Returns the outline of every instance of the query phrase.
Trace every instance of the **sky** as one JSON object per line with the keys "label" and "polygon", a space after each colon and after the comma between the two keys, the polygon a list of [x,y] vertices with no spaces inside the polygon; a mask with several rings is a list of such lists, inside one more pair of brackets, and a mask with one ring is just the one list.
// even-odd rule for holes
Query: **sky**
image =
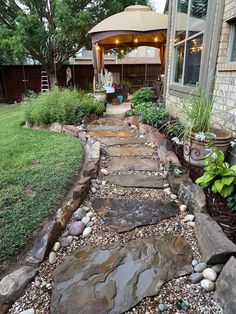
{"label": "sky", "polygon": [[155,7],[156,11],[162,13],[163,13],[166,1],[167,0],[151,0],[151,1]]}

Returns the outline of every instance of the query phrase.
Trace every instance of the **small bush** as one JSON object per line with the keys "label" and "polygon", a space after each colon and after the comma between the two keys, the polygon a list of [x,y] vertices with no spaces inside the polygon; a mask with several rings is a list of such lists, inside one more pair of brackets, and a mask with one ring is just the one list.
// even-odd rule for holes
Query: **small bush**
{"label": "small bush", "polygon": [[132,99],[132,103],[133,107],[135,107],[140,104],[145,103],[152,102],[154,97],[154,91],[149,88],[142,88],[134,93]]}
{"label": "small bush", "polygon": [[68,89],[59,89],[58,87],[54,87],[50,92],[47,92],[37,96],[30,97],[25,100],[23,105],[25,116],[25,120],[31,125],[47,125],[52,123],[57,122],[61,124],[75,124],[79,123],[81,119],[84,115],[88,115],[93,113],[100,114],[104,111],[105,107],[103,103],[96,101],[94,97],[89,95],[82,91],[79,92],[75,89],[72,90]]}

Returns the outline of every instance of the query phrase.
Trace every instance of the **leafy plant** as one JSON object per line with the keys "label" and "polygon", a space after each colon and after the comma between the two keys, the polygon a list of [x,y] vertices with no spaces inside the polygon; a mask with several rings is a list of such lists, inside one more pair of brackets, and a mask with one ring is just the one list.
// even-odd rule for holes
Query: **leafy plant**
{"label": "leafy plant", "polygon": [[196,180],[196,183],[204,187],[210,186],[213,193],[219,193],[222,197],[226,198],[232,194],[235,189],[236,185],[236,165],[230,167],[229,163],[224,161],[224,153],[216,148],[211,148],[211,152],[206,158],[204,162],[205,166],[204,168],[205,172],[201,177]]}
{"label": "leafy plant", "polygon": [[142,88],[140,89],[134,93],[132,99],[132,103],[133,107],[135,107],[140,104],[151,102],[153,101],[154,93],[154,91],[149,88]]}
{"label": "leafy plant", "polygon": [[193,132],[210,132],[211,128],[211,118],[213,110],[214,98],[207,94],[200,85],[198,82],[196,85],[196,95],[191,95],[188,99],[182,100],[179,104],[179,110],[185,115],[186,119],[189,124],[188,127],[188,131]]}
{"label": "leafy plant", "polygon": [[227,201],[227,205],[230,209],[232,211],[236,212],[236,195],[230,197],[228,197]]}
{"label": "leafy plant", "polygon": [[182,138],[185,131],[185,129],[183,125],[178,121],[173,121],[173,120],[169,122],[166,126],[166,132],[169,136],[174,137],[180,138],[180,139]]}

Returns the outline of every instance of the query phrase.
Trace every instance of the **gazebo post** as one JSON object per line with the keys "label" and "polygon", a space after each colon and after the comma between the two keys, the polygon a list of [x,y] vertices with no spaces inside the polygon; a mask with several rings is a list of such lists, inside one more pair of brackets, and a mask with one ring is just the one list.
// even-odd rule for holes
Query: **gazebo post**
{"label": "gazebo post", "polygon": [[96,45],[94,42],[92,45],[93,64],[94,70],[95,85],[94,87],[96,90],[96,87],[99,83],[98,66],[97,57]]}

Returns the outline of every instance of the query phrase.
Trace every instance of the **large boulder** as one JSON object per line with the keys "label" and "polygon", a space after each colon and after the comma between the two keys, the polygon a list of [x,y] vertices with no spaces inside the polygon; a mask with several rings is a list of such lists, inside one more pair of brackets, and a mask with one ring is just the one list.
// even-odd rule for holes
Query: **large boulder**
{"label": "large boulder", "polygon": [[111,245],[103,247],[81,247],[70,256],[61,264],[56,269],[54,273],[54,287],[51,300],[51,314],[74,314],[81,313],[86,314],[121,313],[125,312],[140,302],[144,297],[156,295],[165,282],[174,278],[188,274],[192,271],[191,263],[192,255],[191,248],[187,242],[179,236],[166,236],[161,239],[150,238],[142,239],[140,238],[126,243],[121,246],[117,246]]}
{"label": "large boulder", "polygon": [[10,307],[20,295],[29,282],[33,279],[37,272],[37,270],[33,268],[28,266],[23,266],[25,267],[20,268],[6,276],[0,281],[0,314],[3,314],[7,312]]}
{"label": "large boulder", "polygon": [[211,264],[221,264],[227,262],[231,255],[236,254],[236,246],[232,241],[227,238],[222,229],[215,220],[212,219],[208,214],[202,213],[195,213],[195,230],[196,236],[201,253],[205,262]]}
{"label": "large boulder", "polygon": [[179,194],[179,198],[188,208],[188,209],[194,212],[205,212],[206,210],[206,199],[205,194],[201,187],[193,183],[191,180],[187,179],[188,180],[183,180],[181,184],[180,183],[179,191],[178,196]]}
{"label": "large boulder", "polygon": [[236,313],[236,259],[232,256],[229,261],[227,263],[222,270],[220,275],[217,280],[216,285],[215,299],[221,306],[223,308],[224,314],[231,314]]}

